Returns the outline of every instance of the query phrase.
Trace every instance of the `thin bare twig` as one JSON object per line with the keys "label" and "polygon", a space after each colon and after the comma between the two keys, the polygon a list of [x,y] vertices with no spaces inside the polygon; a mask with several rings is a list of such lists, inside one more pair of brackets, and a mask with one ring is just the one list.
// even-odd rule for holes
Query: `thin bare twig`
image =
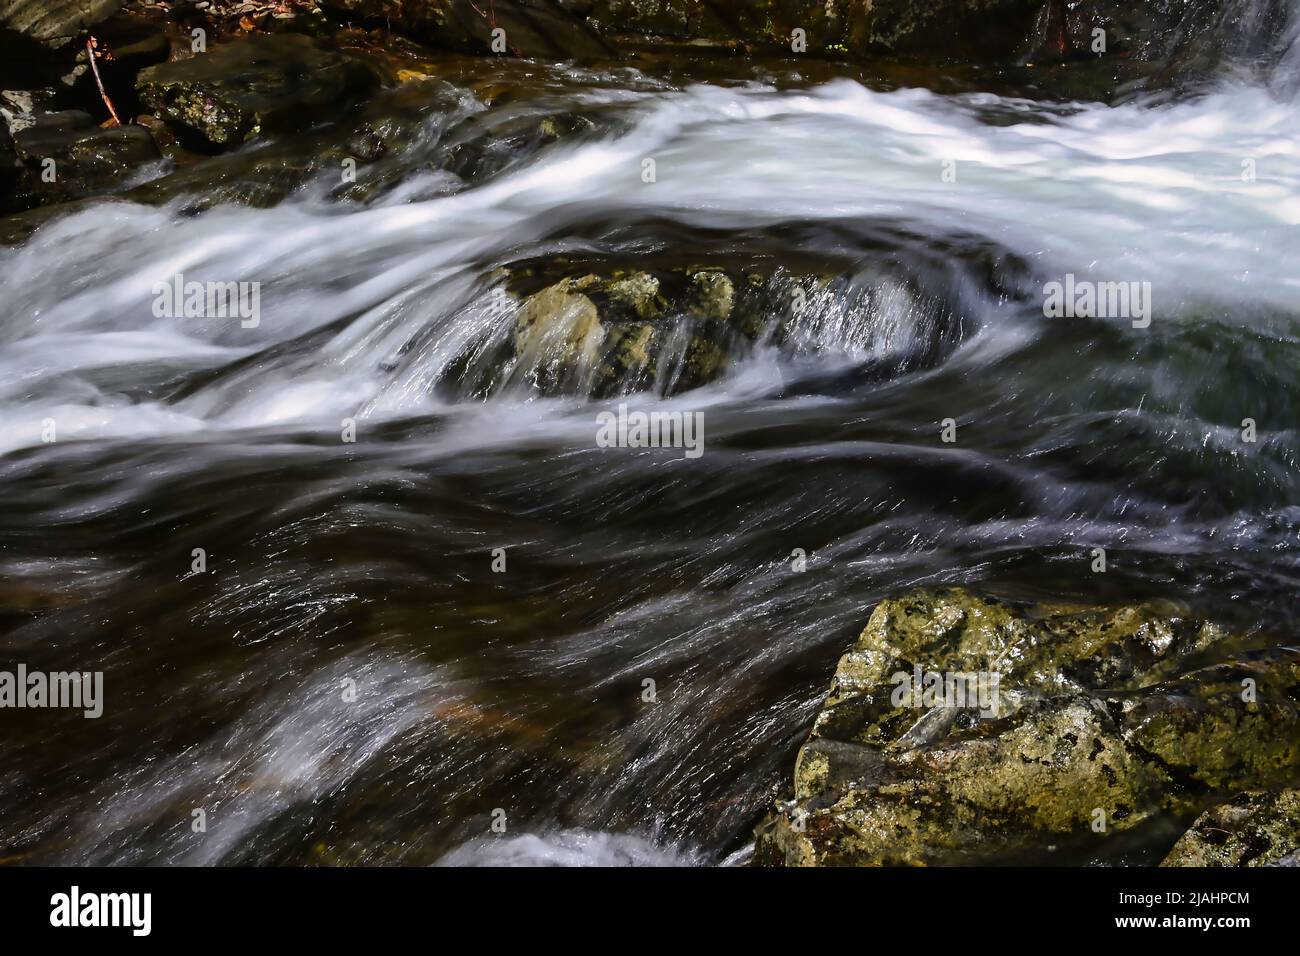
{"label": "thin bare twig", "polygon": [[99,42],[91,35],[87,40],[86,46],[92,70],[100,95],[110,114],[115,125],[122,125],[113,105],[105,89],[97,66],[98,50]]}

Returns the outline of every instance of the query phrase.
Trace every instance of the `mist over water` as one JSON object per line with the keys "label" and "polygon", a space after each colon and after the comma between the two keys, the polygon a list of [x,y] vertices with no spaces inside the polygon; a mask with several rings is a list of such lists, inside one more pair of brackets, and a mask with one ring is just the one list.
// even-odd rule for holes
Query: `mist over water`
{"label": "mist over water", "polygon": [[[746,847],[753,824],[785,777],[835,665],[879,598],[916,585],[966,583],[1017,596],[1153,597],[1200,608],[1266,639],[1299,611],[1300,116],[1292,26],[1267,75],[1239,70],[1197,97],[1109,106],[869,89],[848,79],[791,91],[763,85],[681,87],[590,73],[582,101],[618,112],[618,128],[561,144],[472,188],[426,172],[366,206],[338,205],[313,188],[270,209],[223,206],[197,216],[124,203],[93,205],[0,252],[0,632],[6,658],[105,672],[105,717],[19,716],[0,771],[0,844],[38,862],[719,864]],[[674,394],[670,376],[621,401],[640,408],[703,413],[707,453],[692,461],[674,449],[597,448],[597,414],[618,404],[579,393],[542,397],[521,373],[481,396],[457,387],[468,354],[485,356],[512,335],[518,304],[497,294],[500,266],[562,253],[654,257],[686,237],[776,257],[815,254],[847,263],[848,284],[817,299],[791,343],[759,342],[718,383]],[[1151,283],[1153,321],[1044,317],[1043,286],[1065,278]],[[154,282],[259,282],[261,320],[154,317]],[[221,840],[198,839],[188,824],[196,806],[221,823]],[[495,809],[504,810],[510,839],[489,839]],[[1088,572],[1095,547],[1110,555],[1107,575]],[[192,548],[206,549],[208,573],[190,574]],[[356,420],[357,443],[339,442],[341,419]],[[1258,442],[1240,441],[1244,418],[1257,422]],[[956,420],[958,442],[939,440],[945,418]],[[655,158],[657,181],[642,182],[643,158]],[[491,570],[496,548],[507,552],[507,574]]]}

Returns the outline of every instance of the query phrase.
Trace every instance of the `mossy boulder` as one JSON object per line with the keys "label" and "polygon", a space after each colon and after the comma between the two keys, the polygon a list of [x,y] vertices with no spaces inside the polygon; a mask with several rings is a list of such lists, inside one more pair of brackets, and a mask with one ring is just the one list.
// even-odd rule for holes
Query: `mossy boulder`
{"label": "mossy boulder", "polygon": [[1275,653],[1258,655],[1202,669],[1150,687],[1141,695],[1119,701],[1129,746],[1160,771],[1168,786],[1168,804],[1187,806],[1206,796],[1289,782],[1300,777],[1300,654],[1283,648]]}
{"label": "mossy boulder", "polygon": [[136,77],[139,97],[156,116],[183,128],[213,147],[226,147],[248,141],[265,131],[298,128],[328,113],[335,119],[337,110],[349,101],[376,86],[379,77],[367,64],[300,34],[262,35],[215,46],[207,53],[147,68]]}
{"label": "mossy boulder", "polygon": [[[507,285],[517,306],[509,381],[523,380],[544,393],[584,394],[604,398],[646,390],[669,394],[703,386],[719,378],[790,312],[790,297],[785,290],[790,282],[825,283],[830,278],[754,272],[702,263],[645,270],[632,267],[581,273],[537,289],[538,272],[528,265],[511,272]],[[541,271],[547,273],[554,264],[549,262]]]}
{"label": "mossy boulder", "polygon": [[1224,803],[1207,810],[1177,842],[1160,865],[1168,867],[1216,867],[1296,865],[1295,859],[1300,852],[1300,790],[1284,789],[1279,791],[1262,791],[1243,793]]}
{"label": "mossy boulder", "polygon": [[[447,397],[483,397],[509,391],[608,399],[641,392],[667,397],[715,383],[751,362],[771,370],[764,357],[779,353],[790,376],[764,375],[773,390],[801,388],[811,381],[847,388],[884,381],[941,363],[975,324],[962,312],[961,285],[927,267],[936,258],[957,274],[952,247],[932,251],[885,240],[853,254],[841,247],[818,249],[785,235],[697,231],[662,223],[640,222],[605,232],[590,243],[604,248],[522,257],[492,270],[464,307],[483,333],[466,343],[440,373],[436,388]],[[425,346],[414,340],[393,359],[394,371]]]}
{"label": "mossy boulder", "polygon": [[618,270],[604,277],[592,274],[565,279],[525,298],[516,316],[515,352],[521,369],[544,391],[578,391],[602,397],[650,388],[661,377],[668,392],[704,385],[723,373],[730,350],[721,340],[727,339],[732,310],[729,304],[724,313],[709,307],[709,290],[720,284],[731,286],[726,274],[706,270],[671,272],[660,275],[634,270]]}
{"label": "mossy boulder", "polygon": [[[1200,617],[1153,604],[1093,609],[1066,605],[1019,605],[955,590],[919,592],[879,603],[854,647],[840,660],[830,692],[796,763],[791,793],[759,827],[756,860],[765,864],[844,865],[987,863],[1040,858],[1059,845],[1086,851],[1161,814],[1194,815],[1206,802],[1240,790],[1286,784],[1300,778],[1300,717],[1294,695],[1300,683],[1300,654],[1290,649],[1246,653],[1239,639]],[[977,674],[981,694],[963,693]],[[1206,665],[1216,655],[1231,661]]]}
{"label": "mossy boulder", "polygon": [[595,304],[587,294],[597,280],[591,276],[578,279],[566,279],[531,296],[523,302],[516,316],[514,339],[515,352],[521,363],[531,367],[548,390],[559,390],[569,386],[595,362],[604,344],[606,332]]}

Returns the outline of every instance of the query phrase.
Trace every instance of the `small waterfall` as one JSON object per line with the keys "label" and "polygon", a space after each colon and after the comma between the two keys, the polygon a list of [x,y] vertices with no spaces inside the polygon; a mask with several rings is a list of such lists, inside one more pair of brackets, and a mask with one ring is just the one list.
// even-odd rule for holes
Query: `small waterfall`
{"label": "small waterfall", "polygon": [[1179,30],[1173,34],[1170,48],[1174,65],[1183,74],[1207,83],[1226,77],[1267,86],[1283,97],[1292,98],[1300,89],[1300,4],[1295,0],[1206,0],[1190,4]]}

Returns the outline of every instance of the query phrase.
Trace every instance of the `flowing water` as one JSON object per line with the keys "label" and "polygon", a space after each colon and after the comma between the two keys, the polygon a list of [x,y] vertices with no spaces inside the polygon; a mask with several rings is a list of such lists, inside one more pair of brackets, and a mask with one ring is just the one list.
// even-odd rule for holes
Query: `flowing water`
{"label": "flowing water", "polygon": [[[105,715],[10,710],[0,751],[0,848],[13,860],[82,863],[552,863],[709,864],[742,859],[754,824],[786,778],[835,665],[880,597],[918,585],[964,583],[1015,596],[1152,597],[1196,607],[1271,641],[1300,611],[1300,126],[1293,47],[1275,39],[1272,72],[1235,71],[1196,96],[1104,106],[868,88],[855,82],[681,85],[620,71],[566,74],[573,101],[618,115],[615,128],[555,145],[471,187],[443,173],[417,172],[368,205],[340,205],[311,188],[270,209],[221,206],[198,216],[122,203],[89,207],[0,253],[0,660],[34,669],[104,672]],[[497,292],[500,265],[559,254],[651,259],[698,248],[783,262],[810,255],[841,263],[846,279],[813,299],[790,340],[749,349],[718,383],[678,392],[668,372],[635,396],[539,395],[531,375],[506,376],[483,395],[460,386],[467,369],[512,335],[515,305]],[[597,447],[597,415],[618,406],[703,413],[705,451]],[[1044,285],[1065,278],[1151,283],[1151,320],[1045,317]],[[153,284],[185,279],[260,282],[260,320],[155,317]],[[1108,572],[1092,573],[1093,548],[1106,548]],[[435,149],[435,129],[409,149]]]}

